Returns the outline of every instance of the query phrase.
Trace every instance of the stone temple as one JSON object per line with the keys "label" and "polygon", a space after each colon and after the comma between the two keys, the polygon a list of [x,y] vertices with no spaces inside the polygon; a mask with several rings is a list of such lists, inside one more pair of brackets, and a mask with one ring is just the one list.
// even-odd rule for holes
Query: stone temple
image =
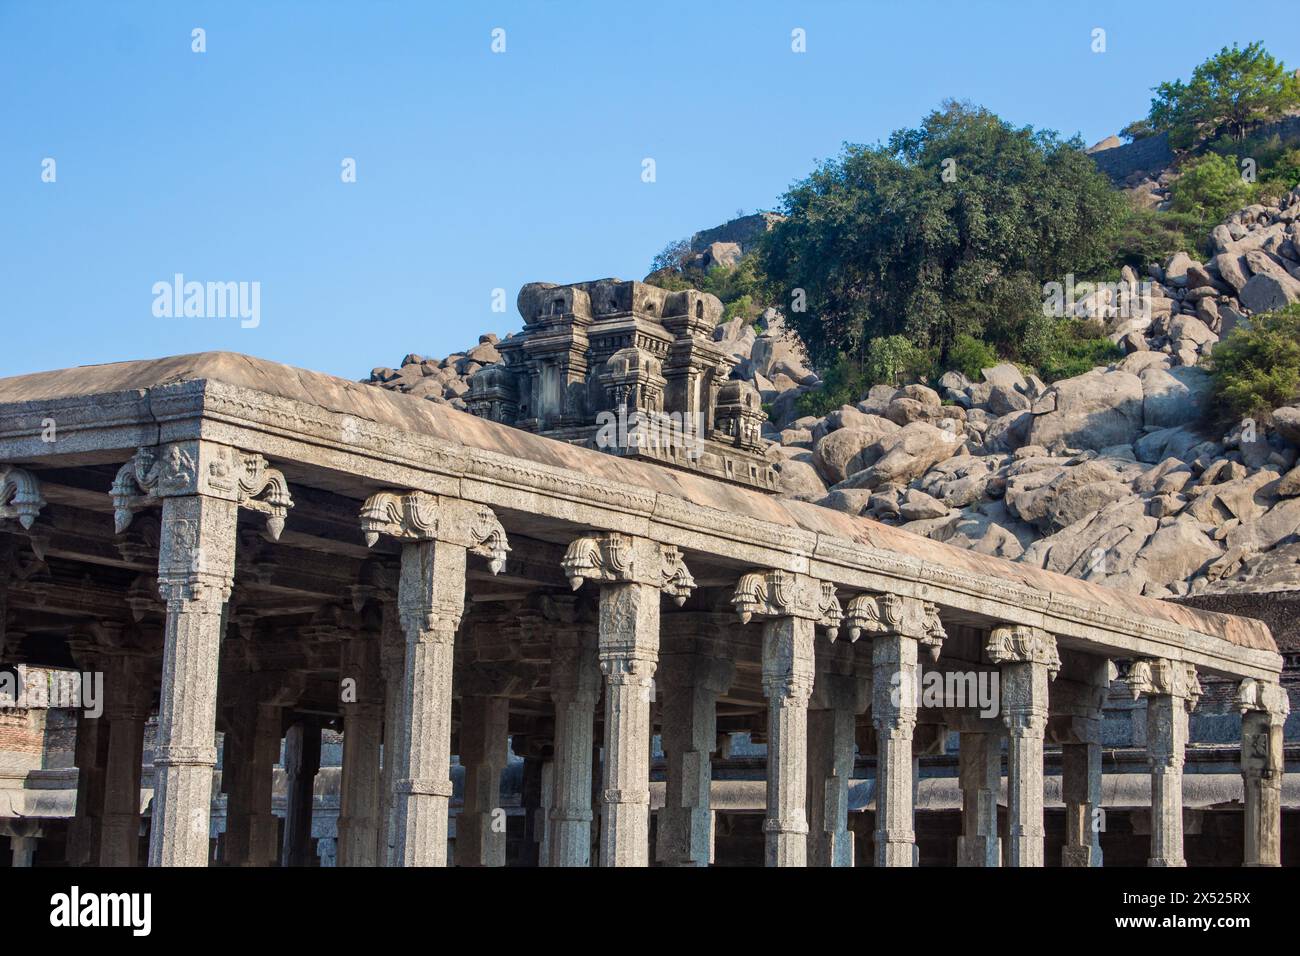
{"label": "stone temple", "polygon": [[[16,699],[0,716],[0,829],[14,863],[148,865],[777,866],[1020,866],[1211,862],[1277,865],[1283,861],[1283,657],[1261,621],[1132,595],[922,538],[874,521],[775,496],[757,436],[763,412],[709,340],[720,306],[710,296],[609,280],[565,286],[528,285],[519,297],[525,328],[470,385],[471,415],[421,399],[237,354],[211,353],[32,374],[0,380],[0,657],[29,683],[72,671],[103,676],[103,709],[44,709]],[[1185,776],[1194,709],[1211,699],[1234,742],[1214,748],[1215,766]],[[945,688],[997,687],[994,707],[920,692],[935,674]],[[659,439],[687,419],[700,423],[682,442]],[[625,422],[623,438],[601,437],[610,419]]]}
{"label": "stone temple", "polygon": [[[729,378],[734,361],[720,350],[712,336],[724,307],[714,295],[691,290],[671,292],[636,281],[603,280],[564,286],[536,283],[525,286],[518,300],[524,331],[500,344],[503,363],[483,369],[472,378],[467,403],[473,414],[553,438],[673,467],[684,467],[722,480],[770,491],[776,485],[773,470],[765,455],[759,426],[764,417],[758,393],[750,383]],[[601,431],[602,417],[612,425]]]}

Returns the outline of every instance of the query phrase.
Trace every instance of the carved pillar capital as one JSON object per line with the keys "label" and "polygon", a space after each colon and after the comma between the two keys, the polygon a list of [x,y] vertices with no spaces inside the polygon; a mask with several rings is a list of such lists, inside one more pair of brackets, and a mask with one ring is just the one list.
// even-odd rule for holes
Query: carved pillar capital
{"label": "carved pillar capital", "polygon": [[1201,693],[1201,687],[1194,664],[1164,659],[1136,660],[1130,670],[1127,681],[1134,699],[1140,696],[1168,696],[1182,700],[1187,711],[1194,709]]}
{"label": "carved pillar capital", "polygon": [[509,548],[505,531],[490,508],[459,499],[442,497],[418,491],[384,491],[367,498],[360,512],[360,522],[367,546],[373,548],[382,533],[404,543],[439,541],[458,546],[487,559],[493,575],[504,569]]}
{"label": "carved pillar capital", "polygon": [[277,541],[283,530],[287,514],[293,503],[284,474],[270,466],[261,455],[206,441],[183,441],[155,447],[142,447],[119,469],[110,491],[114,507],[115,532],[120,534],[129,529],[135,513],[167,497],[201,495],[236,502],[238,506],[266,515],[268,535]]}
{"label": "carved pillar capital", "polygon": [[984,650],[994,664],[1032,663],[1046,667],[1049,677],[1053,679],[1062,667],[1054,636],[1041,629],[1023,625],[1003,625],[992,629]]}
{"label": "carved pillar capital", "polygon": [[504,530],[490,508],[457,499],[445,498],[417,491],[403,492],[383,491],[369,497],[361,509],[360,522],[367,545],[373,548],[382,534],[396,539],[404,545],[398,589],[398,606],[403,628],[409,639],[451,643],[464,611],[464,577],[465,553],[473,553],[485,557],[494,575],[504,568],[509,548]]}
{"label": "carved pillar capital", "polygon": [[844,615],[833,585],[807,576],[778,569],[746,573],[740,578],[731,602],[742,622],[746,623],[755,618],[766,620],[788,617],[795,617],[813,621],[815,625],[825,629],[830,640],[835,641]]}
{"label": "carved pillar capital", "polygon": [[1277,683],[1262,681],[1248,677],[1242,681],[1238,688],[1237,703],[1242,715],[1254,712],[1265,714],[1271,726],[1282,726],[1290,712],[1289,700],[1286,691]]}
{"label": "carved pillar capital", "polygon": [[662,544],[615,532],[580,537],[571,542],[561,563],[564,572],[574,590],[578,589],[586,579],[604,583],[641,583],[658,587],[680,607],[696,586],[681,553],[675,546]]}
{"label": "carved pillar capital", "polygon": [[896,635],[910,638],[929,648],[931,660],[937,660],[946,634],[939,617],[937,604],[892,593],[858,595],[850,601],[845,617],[849,628],[849,640],[854,643],[864,632],[874,637],[881,635]]}

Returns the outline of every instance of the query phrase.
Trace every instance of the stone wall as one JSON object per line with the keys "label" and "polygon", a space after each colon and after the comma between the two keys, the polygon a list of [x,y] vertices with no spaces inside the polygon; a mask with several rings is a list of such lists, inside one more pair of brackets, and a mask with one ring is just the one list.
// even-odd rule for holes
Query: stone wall
{"label": "stone wall", "polygon": [[[1090,154],[1099,169],[1115,183],[1120,184],[1136,173],[1156,174],[1173,162],[1173,153],[1170,147],[1167,134],[1162,133],[1109,149],[1101,150]],[[1285,140],[1300,139],[1300,115],[1294,115],[1260,128],[1251,135],[1278,136]]]}
{"label": "stone wall", "polygon": [[1131,175],[1137,172],[1157,172],[1170,164],[1174,158],[1166,134],[1162,133],[1119,146],[1090,154],[1099,169],[1117,184],[1121,184]]}
{"label": "stone wall", "polygon": [[761,212],[737,218],[716,227],[698,232],[691,237],[691,249],[699,253],[716,242],[738,244],[743,252],[748,252],[759,238],[785,217],[775,213]]}

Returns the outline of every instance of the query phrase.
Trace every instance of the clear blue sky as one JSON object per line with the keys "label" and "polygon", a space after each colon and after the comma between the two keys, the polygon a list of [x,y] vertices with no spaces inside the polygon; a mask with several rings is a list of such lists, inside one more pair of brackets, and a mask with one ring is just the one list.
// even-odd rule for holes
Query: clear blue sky
{"label": "clear blue sky", "polygon": [[[1182,75],[1225,44],[1261,39],[1291,66],[1300,65],[1300,35],[1279,20],[1231,14],[1222,3],[1184,2],[1155,18],[1127,3],[534,2],[514,3],[73,2],[0,0],[0,374],[224,348],[355,378],[410,351],[439,356],[474,343],[479,332],[517,329],[514,297],[523,282],[642,277],[664,244],[747,211],[775,207],[786,188],[846,142],[875,142],[953,96],[986,105],[1007,119],[1098,140],[1145,113],[1153,84]],[[154,317],[152,285],[180,272],[189,280],[261,282],[261,324],[252,330],[231,319]],[[806,29],[807,53],[791,53],[791,29]],[[344,157],[357,160],[357,183],[339,180]],[[1091,52],[1093,27],[1107,30],[1107,52]],[[506,30],[506,53],[491,53],[491,30]],[[207,52],[190,51],[194,27],[206,30]],[[506,289],[509,312],[491,311],[495,288]],[[657,182],[641,182],[645,157],[656,160]],[[46,157],[56,160],[56,182],[40,181]]]}

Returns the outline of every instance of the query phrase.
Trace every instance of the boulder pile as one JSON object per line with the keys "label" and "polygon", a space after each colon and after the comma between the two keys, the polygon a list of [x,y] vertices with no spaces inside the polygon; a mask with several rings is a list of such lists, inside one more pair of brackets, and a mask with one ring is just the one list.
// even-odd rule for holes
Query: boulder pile
{"label": "boulder pile", "polygon": [[[1180,252],[1142,280],[1129,268],[1116,285],[1089,290],[1065,314],[1098,321],[1126,354],[1120,361],[1050,385],[1008,363],[983,370],[977,382],[951,370],[931,386],[874,386],[862,400],[819,417],[799,415],[798,398],[821,383],[776,310],[764,312],[761,331],[739,318],[718,326],[714,337],[737,362],[732,376],[753,382],[770,413],[763,430],[783,495],[896,525],[931,538],[1158,598],[1240,586],[1259,578],[1297,580],[1300,557],[1300,403],[1274,410],[1269,421],[1214,426],[1211,414],[1211,379],[1203,364],[1220,338],[1245,317],[1300,301],[1300,187],[1277,206],[1251,206],[1234,214],[1212,232],[1214,257],[1202,263]],[[398,369],[376,368],[369,382],[463,408],[470,374],[498,359],[495,336],[483,336],[476,348],[435,361],[409,354]]]}

